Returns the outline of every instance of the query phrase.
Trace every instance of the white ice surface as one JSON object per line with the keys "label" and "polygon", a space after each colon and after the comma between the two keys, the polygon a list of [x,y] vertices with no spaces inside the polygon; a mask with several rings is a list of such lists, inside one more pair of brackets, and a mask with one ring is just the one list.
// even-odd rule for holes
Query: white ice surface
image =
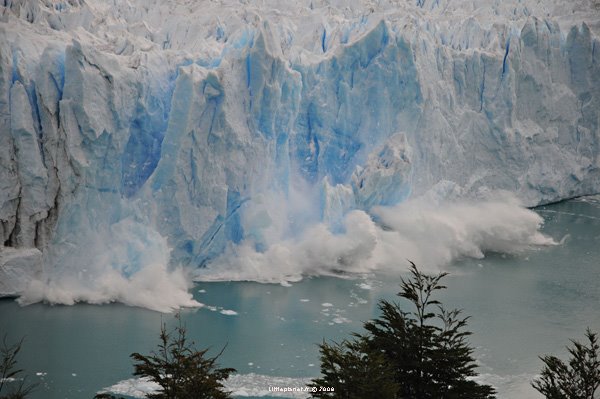
{"label": "white ice surface", "polygon": [[[391,218],[390,226],[401,234],[391,210],[374,210],[425,197],[432,202],[471,200],[498,189],[510,191],[526,206],[600,192],[600,5],[597,0],[552,0],[320,1],[314,0],[253,2],[225,0],[197,3],[184,0],[11,0],[0,8],[0,246],[41,252],[42,276],[25,272],[17,284],[1,276],[5,292],[20,292],[34,279],[34,290],[24,293],[23,302],[39,300],[62,303],[119,301],[160,310],[194,305],[177,266],[210,266],[219,278],[244,276],[273,281],[278,273],[260,268],[275,259],[284,261],[278,280],[283,283],[323,269],[368,270],[374,263],[360,265],[347,254],[382,263],[370,251],[390,241],[387,230],[378,231],[373,219]],[[490,237],[468,225],[452,231],[434,261],[481,254],[531,232],[532,215],[514,208],[511,226],[518,228],[509,234],[500,222],[500,236]],[[234,258],[219,272],[223,254],[235,252],[251,257],[244,271]],[[310,246],[326,258],[318,264],[288,266],[313,258]],[[157,243],[157,263],[143,255]],[[117,254],[98,256],[103,249]]]}

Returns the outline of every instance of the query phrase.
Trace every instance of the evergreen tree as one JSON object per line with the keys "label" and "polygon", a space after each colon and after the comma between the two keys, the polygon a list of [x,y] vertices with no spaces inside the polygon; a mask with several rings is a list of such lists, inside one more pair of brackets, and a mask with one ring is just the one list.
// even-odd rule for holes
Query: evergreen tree
{"label": "evergreen tree", "polygon": [[381,350],[395,369],[395,380],[400,386],[399,397],[424,399],[429,398],[467,399],[494,398],[494,389],[487,385],[480,385],[471,379],[477,375],[475,361],[472,355],[473,351],[466,339],[471,333],[466,330],[468,317],[462,317],[459,309],[448,311],[434,298],[435,292],[446,288],[440,281],[448,274],[427,275],[420,272],[411,261],[411,279],[401,279],[401,290],[398,295],[410,301],[414,308],[412,312],[404,312],[397,303],[391,303],[384,300],[380,301],[381,318],[365,323],[365,328],[369,333],[369,342],[373,350]]}
{"label": "evergreen tree", "polygon": [[533,381],[531,385],[548,399],[595,399],[595,393],[600,389],[600,348],[597,335],[587,328],[586,335],[589,345],[585,345],[572,340],[573,346],[567,348],[570,356],[568,364],[555,356],[547,355],[539,358],[545,363],[540,378]]}
{"label": "evergreen tree", "polygon": [[236,369],[230,368],[218,368],[217,361],[222,352],[214,357],[206,357],[208,349],[198,350],[187,340],[185,327],[179,318],[179,325],[171,332],[167,332],[165,323],[161,326],[160,341],[157,351],[148,356],[135,353],[131,355],[134,361],[134,375],[142,377],[148,377],[161,386],[161,391],[147,396],[152,399],[220,399],[229,398],[230,394],[225,391],[222,382]]}
{"label": "evergreen tree", "polygon": [[[323,377],[313,381],[313,386],[336,387],[336,393],[329,395],[312,395],[317,397],[353,398],[349,387],[349,377],[355,377],[357,372],[350,364],[359,360],[361,365],[372,364],[380,365],[370,371],[376,376],[360,379],[351,390],[364,389],[370,393],[373,385],[386,386],[386,396],[389,389],[395,389],[394,395],[385,397],[409,399],[493,399],[495,392],[491,386],[479,384],[474,381],[476,365],[467,338],[471,333],[466,330],[468,317],[462,317],[459,309],[447,311],[434,296],[435,292],[446,288],[440,281],[448,274],[442,273],[434,276],[422,274],[411,261],[411,279],[401,279],[401,290],[398,295],[410,301],[414,308],[412,312],[403,311],[399,304],[381,300],[379,305],[382,315],[377,319],[364,323],[367,334],[357,335],[352,347],[345,343],[341,345],[321,345],[321,369]],[[378,395],[361,397],[383,397]]]}
{"label": "evergreen tree", "polygon": [[365,340],[359,336],[352,340],[346,340],[339,344],[335,342],[331,344],[324,342],[320,345],[320,352],[322,361],[321,368],[322,378],[315,379],[309,386],[312,391],[312,396],[318,398],[329,398],[362,399],[369,398],[394,399],[399,388],[393,379],[393,371],[382,353],[371,352]]}

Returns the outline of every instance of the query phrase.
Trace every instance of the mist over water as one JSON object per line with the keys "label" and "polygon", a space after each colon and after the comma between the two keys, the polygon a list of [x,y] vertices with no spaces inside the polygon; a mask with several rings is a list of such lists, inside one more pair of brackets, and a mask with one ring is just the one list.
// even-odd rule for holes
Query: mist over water
{"label": "mist over water", "polygon": [[414,199],[391,207],[377,206],[369,213],[359,210],[350,211],[345,215],[338,232],[325,223],[318,223],[307,228],[295,238],[285,238],[270,244],[266,250],[258,252],[254,241],[247,240],[237,245],[230,245],[224,254],[211,263],[207,268],[198,270],[195,276],[198,281],[254,281],[266,283],[287,283],[301,280],[305,276],[333,275],[340,276],[377,271],[384,272],[404,270],[409,259],[427,270],[440,270],[455,260],[467,258],[483,258],[486,252],[517,254],[540,246],[557,245],[556,241],[540,232],[543,218],[533,211],[525,208],[511,195],[504,193],[497,198],[477,201],[463,200],[435,202],[423,199]]}
{"label": "mist over water", "polygon": [[[425,270],[439,271],[458,259],[485,257],[486,253],[516,254],[541,246],[556,245],[556,241],[540,232],[543,222],[542,216],[524,208],[512,194],[497,192],[478,200],[455,199],[443,200],[433,196],[411,199],[394,206],[378,206],[368,210],[352,210],[352,204],[343,202],[344,192],[340,192],[324,209],[318,188],[299,185],[286,196],[275,193],[260,195],[244,204],[240,211],[245,238],[237,244],[230,242],[223,253],[203,268],[181,267],[173,262],[168,240],[159,233],[148,211],[128,202],[121,204],[125,217],[113,223],[109,222],[87,226],[85,220],[78,220],[79,230],[60,242],[54,242],[44,254],[44,272],[40,279],[32,281],[18,301],[24,305],[40,302],[69,305],[79,302],[98,304],[116,302],[163,312],[171,312],[180,308],[200,306],[189,291],[193,281],[247,281],[288,284],[310,276],[327,276],[350,277],[370,272],[395,273],[406,269],[409,259]],[[102,211],[107,220],[113,210],[109,204]],[[332,192],[340,188],[327,186]]]}
{"label": "mist over water", "polygon": [[19,299],[19,304],[26,305],[42,301],[52,304],[72,305],[78,302],[86,302],[92,304],[103,304],[113,302],[118,302],[131,306],[142,307],[161,312],[170,312],[183,307],[194,307],[199,305],[188,291],[191,287],[189,272],[180,267],[169,267],[170,250],[166,239],[157,232],[143,224],[128,218],[111,225],[89,230],[87,233],[81,233],[73,243],[57,243],[45,256],[45,272],[41,279],[32,281],[27,289]]}

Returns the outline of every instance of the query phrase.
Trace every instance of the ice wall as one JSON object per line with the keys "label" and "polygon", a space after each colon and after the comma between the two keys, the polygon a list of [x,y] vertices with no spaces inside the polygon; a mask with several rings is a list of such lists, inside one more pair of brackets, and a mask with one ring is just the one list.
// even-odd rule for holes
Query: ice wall
{"label": "ice wall", "polygon": [[[273,0],[260,5],[231,1],[194,3],[179,1],[3,0],[0,9],[0,241],[2,250],[30,257],[35,247],[47,281],[61,281],[65,274],[89,273],[87,281],[107,267],[126,277],[145,267],[144,245],[164,248],[167,275],[172,265],[203,266],[225,251],[227,244],[249,241],[259,253],[278,240],[292,238],[314,223],[325,222],[333,232],[344,230],[344,215],[353,208],[368,212],[377,205],[391,205],[429,193],[475,198],[492,189],[508,190],[530,206],[600,191],[600,45],[598,41],[600,5],[597,1],[554,2],[488,1],[478,6],[468,1],[369,2],[304,1],[294,5]],[[85,248],[96,248],[99,240],[123,255],[87,266]],[[121,223],[131,227],[136,245],[112,230]],[[0,281],[4,275],[5,264],[0,264]],[[163,236],[169,246],[157,245]]]}

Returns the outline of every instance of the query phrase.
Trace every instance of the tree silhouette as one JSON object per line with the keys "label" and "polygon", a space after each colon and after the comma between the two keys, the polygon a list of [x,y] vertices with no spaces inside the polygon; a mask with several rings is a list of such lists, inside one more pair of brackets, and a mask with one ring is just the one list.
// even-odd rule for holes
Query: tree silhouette
{"label": "tree silhouette", "polygon": [[571,341],[574,346],[566,348],[571,356],[567,364],[556,356],[548,355],[540,357],[544,364],[540,377],[532,382],[533,387],[548,399],[594,399],[596,391],[600,389],[600,348],[597,335],[588,328],[585,335],[590,345],[585,345],[575,341]]}

